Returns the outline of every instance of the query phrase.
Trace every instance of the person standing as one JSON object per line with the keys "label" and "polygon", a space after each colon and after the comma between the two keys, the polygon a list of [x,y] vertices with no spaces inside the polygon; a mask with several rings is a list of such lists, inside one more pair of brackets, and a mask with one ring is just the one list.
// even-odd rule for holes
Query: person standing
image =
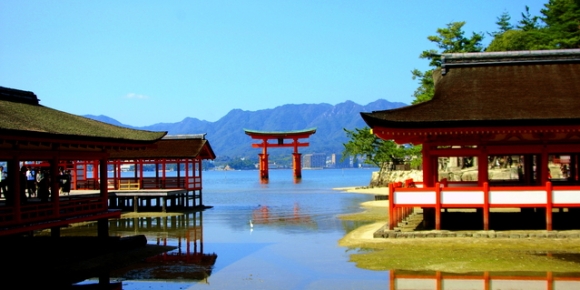
{"label": "person standing", "polygon": [[3,166],[0,166],[0,196],[4,195],[5,198],[7,198],[7,179],[6,181],[7,176],[5,171],[4,170]]}
{"label": "person standing", "polygon": [[26,175],[26,185],[29,199],[30,198],[32,198],[34,196],[36,196],[36,189],[35,172],[32,168],[28,166],[27,168]]}
{"label": "person standing", "polygon": [[61,180],[60,185],[61,183],[61,190],[63,195],[70,195],[71,185],[71,177],[70,170],[64,170],[62,175],[60,176]]}
{"label": "person standing", "polygon": [[36,180],[38,187],[38,197],[40,198],[41,202],[47,202],[50,194],[49,187],[50,186],[49,175],[46,171],[42,169],[37,172],[36,176]]}

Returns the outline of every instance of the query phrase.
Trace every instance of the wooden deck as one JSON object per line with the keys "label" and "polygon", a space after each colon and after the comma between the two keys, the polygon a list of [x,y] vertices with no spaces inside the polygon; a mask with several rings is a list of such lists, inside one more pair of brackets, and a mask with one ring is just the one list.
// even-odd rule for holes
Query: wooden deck
{"label": "wooden deck", "polygon": [[127,209],[132,207],[134,212],[138,212],[140,207],[150,209],[160,208],[162,212],[166,212],[168,207],[167,203],[170,202],[169,207],[182,208],[194,207],[189,205],[189,199],[193,198],[186,189],[141,189],[137,190],[133,189],[133,190],[109,190],[109,208],[116,208]]}
{"label": "wooden deck", "polygon": [[132,210],[136,212],[142,210],[166,212],[168,208],[173,209],[192,209],[200,207],[191,201],[195,198],[195,193],[184,189],[142,189],[138,190],[109,190],[108,202],[101,198],[99,190],[71,190],[70,194],[59,196],[59,201],[56,205],[53,201],[42,202],[36,197],[28,198],[26,202],[21,205],[18,213],[13,206],[7,206],[5,198],[0,198],[0,236],[24,233],[47,228],[57,229],[68,224],[92,220],[104,220],[112,218],[119,218],[122,210]]}

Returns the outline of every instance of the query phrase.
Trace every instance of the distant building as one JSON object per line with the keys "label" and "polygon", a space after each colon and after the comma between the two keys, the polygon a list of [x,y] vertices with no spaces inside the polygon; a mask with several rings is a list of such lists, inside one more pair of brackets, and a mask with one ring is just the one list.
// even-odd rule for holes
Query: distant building
{"label": "distant building", "polygon": [[352,167],[351,162],[351,158],[349,157],[342,160],[342,154],[332,154],[331,157],[331,162],[330,162],[333,168],[350,168]]}
{"label": "distant building", "polygon": [[304,154],[302,164],[303,164],[303,168],[324,168],[326,165],[326,154],[322,153],[314,153],[312,154]]}

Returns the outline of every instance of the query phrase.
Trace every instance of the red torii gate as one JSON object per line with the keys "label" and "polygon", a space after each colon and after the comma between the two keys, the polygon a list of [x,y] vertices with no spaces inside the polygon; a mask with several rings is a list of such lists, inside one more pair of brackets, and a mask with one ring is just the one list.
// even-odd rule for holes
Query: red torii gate
{"label": "red torii gate", "polygon": [[[273,131],[260,131],[244,129],[245,133],[253,139],[262,140],[262,143],[256,144],[252,144],[252,148],[262,148],[262,153],[258,154],[260,163],[259,162],[260,179],[269,179],[268,170],[268,159],[267,148],[270,147],[276,148],[281,147],[294,147],[293,158],[293,173],[295,178],[301,178],[301,155],[298,151],[298,147],[305,147],[309,146],[309,143],[301,143],[297,140],[307,138],[316,132],[316,128],[302,130],[281,132]],[[284,139],[290,139],[293,143],[284,143]],[[277,143],[268,143],[268,140],[277,140]]]}

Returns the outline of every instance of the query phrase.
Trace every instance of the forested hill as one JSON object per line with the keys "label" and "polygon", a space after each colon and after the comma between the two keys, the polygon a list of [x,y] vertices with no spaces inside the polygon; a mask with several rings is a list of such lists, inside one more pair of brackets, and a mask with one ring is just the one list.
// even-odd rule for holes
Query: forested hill
{"label": "forested hill", "polygon": [[[311,146],[299,149],[301,153],[341,153],[343,149],[343,143],[348,142],[343,128],[352,129],[364,127],[365,123],[360,116],[360,112],[366,112],[389,109],[405,106],[407,104],[380,99],[364,106],[348,101],[336,105],[324,104],[289,104],[270,109],[254,111],[246,111],[238,109],[231,110],[228,114],[215,122],[210,122],[188,117],[178,123],[160,123],[142,127],[136,127],[122,124],[115,120],[106,116],[84,115],[86,117],[112,124],[139,129],[155,131],[168,131],[168,135],[207,133],[207,138],[218,157],[243,157],[256,159],[260,149],[251,148],[253,140],[244,133],[243,129],[247,129],[267,131],[276,131],[299,130],[317,127],[317,132],[308,139]],[[288,155],[291,149],[270,149],[269,154],[273,157],[281,154]]]}

